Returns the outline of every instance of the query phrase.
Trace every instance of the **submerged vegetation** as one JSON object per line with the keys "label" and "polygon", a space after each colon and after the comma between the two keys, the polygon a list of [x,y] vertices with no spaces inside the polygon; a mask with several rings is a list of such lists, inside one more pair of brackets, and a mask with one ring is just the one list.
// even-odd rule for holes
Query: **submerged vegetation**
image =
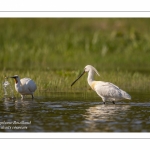
{"label": "submerged vegetation", "polygon": [[[86,65],[91,64],[99,71],[100,77],[95,76],[95,79],[112,82],[121,88],[130,93],[130,91],[150,91],[150,23],[150,18],[144,18],[143,19],[137,18],[136,19],[130,18],[85,18],[29,18],[31,19],[23,18],[0,18],[0,52],[1,50],[0,59],[0,73],[1,83],[4,79],[4,76],[11,76],[17,74],[22,78],[25,77],[30,77],[36,82],[38,87],[37,94],[41,95],[41,92],[68,92],[91,91],[87,83],[85,74],[72,88],[70,86]],[[13,79],[8,80],[13,84]],[[3,93],[1,89],[1,96]]]}

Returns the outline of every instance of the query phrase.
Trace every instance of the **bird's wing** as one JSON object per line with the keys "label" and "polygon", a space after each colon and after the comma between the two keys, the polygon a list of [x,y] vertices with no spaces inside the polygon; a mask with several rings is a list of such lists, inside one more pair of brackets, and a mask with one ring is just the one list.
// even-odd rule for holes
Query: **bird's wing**
{"label": "bird's wing", "polygon": [[26,87],[30,92],[34,92],[37,88],[37,87],[34,81],[29,78],[24,78],[20,80],[22,85],[25,86],[26,86]]}
{"label": "bird's wing", "polygon": [[34,81],[32,80],[31,79],[28,83],[29,86],[28,87],[29,91],[34,92],[37,88],[37,87]]}
{"label": "bird's wing", "polygon": [[32,79],[29,78],[24,78],[20,79],[21,84],[24,85]]}
{"label": "bird's wing", "polygon": [[94,87],[94,89],[99,96],[111,98],[122,98],[122,91],[121,93],[122,90],[117,86],[109,82],[104,82],[100,81],[96,83]]}

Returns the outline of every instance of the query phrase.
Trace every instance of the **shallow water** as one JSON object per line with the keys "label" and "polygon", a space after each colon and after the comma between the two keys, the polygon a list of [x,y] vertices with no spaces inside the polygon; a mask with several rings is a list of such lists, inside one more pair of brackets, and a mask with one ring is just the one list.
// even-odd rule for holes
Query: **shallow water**
{"label": "shallow water", "polygon": [[98,97],[93,91],[86,93],[55,93],[43,94],[45,96],[37,97],[33,100],[29,98],[22,100],[18,98],[13,100],[5,99],[1,99],[0,104],[0,132],[150,132],[150,93],[144,93],[134,92],[130,93],[132,97],[132,100],[126,100],[118,101],[115,105],[108,101],[104,106],[100,97]]}

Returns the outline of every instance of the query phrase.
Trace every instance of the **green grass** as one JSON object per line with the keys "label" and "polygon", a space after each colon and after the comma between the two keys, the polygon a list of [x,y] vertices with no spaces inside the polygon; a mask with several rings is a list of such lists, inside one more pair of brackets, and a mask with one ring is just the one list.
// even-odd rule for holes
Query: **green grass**
{"label": "green grass", "polygon": [[[76,78],[87,64],[91,64],[99,71],[101,76],[95,79],[111,82],[119,86],[123,89],[129,92],[134,90],[141,91],[150,90],[150,80],[149,76],[150,70],[150,18],[142,18],[144,19],[136,18],[137,19],[129,18],[85,18],[87,19],[79,18],[21,18],[0,18],[0,53],[0,73],[1,81],[3,81],[5,75],[9,76],[17,74],[21,77],[29,77],[34,79],[38,86],[37,93],[41,94],[41,92],[60,92],[83,91],[90,91],[86,81],[86,75],[71,88],[70,85]],[[1,96],[3,93],[1,89]]]}
{"label": "green grass", "polygon": [[[38,88],[35,94],[36,96],[40,96],[45,94],[57,92],[63,92],[67,93],[74,92],[93,92],[87,82],[87,74],[84,75],[75,85],[71,87],[71,83],[77,78],[80,72],[81,71],[67,71],[63,70],[65,71],[42,71],[44,72],[38,71],[29,71],[25,72],[19,71],[18,73],[21,78],[24,77],[29,77],[33,79],[36,83]],[[129,93],[134,91],[141,92],[149,92],[150,90],[150,82],[149,77],[150,76],[139,73],[122,72],[118,71],[117,72],[111,71],[113,72],[100,72],[100,77],[95,75],[95,80],[99,80],[104,81],[111,82],[115,84],[121,88]],[[13,79],[9,78],[8,81],[10,82],[14,89],[14,83]],[[14,75],[13,71],[9,71],[8,70],[7,75]],[[2,81],[4,81],[4,77],[2,75],[1,77]],[[14,90],[16,92],[14,92],[16,96],[20,95]],[[2,89],[1,88],[1,98],[3,95]]]}

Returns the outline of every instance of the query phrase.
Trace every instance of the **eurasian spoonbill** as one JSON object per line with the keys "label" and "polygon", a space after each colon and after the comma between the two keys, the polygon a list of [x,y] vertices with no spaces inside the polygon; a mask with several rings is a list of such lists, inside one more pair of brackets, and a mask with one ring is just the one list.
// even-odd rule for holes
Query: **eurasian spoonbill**
{"label": "eurasian spoonbill", "polygon": [[24,97],[24,95],[32,95],[32,99],[35,97],[33,95],[34,93],[37,88],[36,84],[35,83],[32,79],[28,78],[24,78],[20,79],[18,75],[16,75],[9,78],[14,78],[15,82],[15,88],[17,92],[21,94],[22,100]]}
{"label": "eurasian spoonbill", "polygon": [[94,81],[94,75],[96,72],[98,76],[99,75],[98,71],[92,66],[91,65],[87,65],[84,69],[83,73],[70,85],[73,86],[78,79],[86,72],[88,72],[88,77],[87,79],[88,83],[93,90],[102,98],[104,105],[105,103],[105,101],[110,100],[115,104],[115,100],[128,99],[130,100],[131,98],[131,96],[127,93],[121,89],[117,86],[109,82],[99,81]]}

